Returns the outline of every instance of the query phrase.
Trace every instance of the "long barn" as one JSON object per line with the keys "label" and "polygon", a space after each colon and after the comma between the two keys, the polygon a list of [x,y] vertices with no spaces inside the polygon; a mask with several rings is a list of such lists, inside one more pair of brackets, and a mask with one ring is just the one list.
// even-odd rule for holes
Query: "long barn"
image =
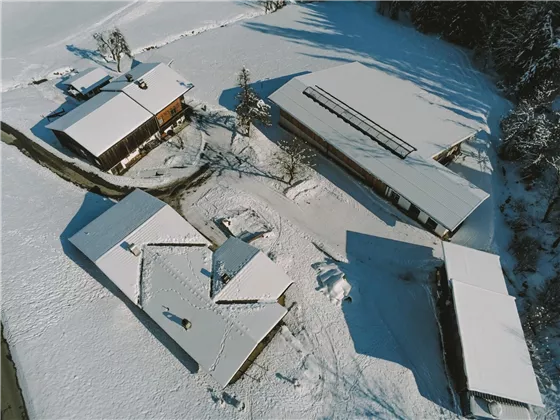
{"label": "long barn", "polygon": [[378,193],[393,202],[401,210],[439,236],[445,237],[455,232],[469,215],[487,198],[488,194],[443,166],[460,151],[461,143],[475,137],[478,130],[457,119],[457,114],[441,105],[434,104],[437,98],[419,89],[412,83],[378,70],[371,69],[359,63],[351,63],[345,65],[296,77],[272,94],[269,99],[280,107],[279,125],[309,143],[362,179]]}

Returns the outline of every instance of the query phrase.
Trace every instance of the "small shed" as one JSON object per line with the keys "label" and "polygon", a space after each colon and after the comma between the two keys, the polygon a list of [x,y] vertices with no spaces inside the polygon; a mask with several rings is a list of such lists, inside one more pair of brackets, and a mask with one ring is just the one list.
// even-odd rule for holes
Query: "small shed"
{"label": "small shed", "polygon": [[530,419],[530,407],[543,405],[514,297],[508,294],[498,256],[443,241],[445,265],[439,270],[441,293],[439,304],[446,358],[462,403],[464,415],[487,418]]}
{"label": "small shed", "polygon": [[109,84],[112,78],[109,74],[102,69],[97,67],[93,67],[80,72],[61,82],[67,87],[67,92],[74,97],[81,100],[86,100],[94,96],[100,92],[101,88]]}

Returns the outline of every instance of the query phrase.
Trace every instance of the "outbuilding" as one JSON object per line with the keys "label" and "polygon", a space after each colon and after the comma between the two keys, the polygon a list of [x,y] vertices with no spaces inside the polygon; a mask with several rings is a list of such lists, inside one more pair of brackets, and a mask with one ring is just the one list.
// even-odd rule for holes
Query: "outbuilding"
{"label": "outbuilding", "polygon": [[101,88],[110,83],[112,77],[102,69],[97,67],[89,68],[74,75],[63,81],[62,84],[66,86],[68,94],[80,100],[86,100],[94,96],[100,92]]}
{"label": "outbuilding", "polygon": [[271,95],[269,99],[280,107],[279,125],[283,128],[316,147],[326,155],[362,179],[381,195],[388,198],[404,212],[441,237],[445,237],[455,232],[469,215],[487,198],[488,194],[443,166],[459,152],[461,143],[475,137],[477,129],[468,125],[469,121],[436,102],[438,98],[420,89],[413,83],[356,62],[296,77]]}
{"label": "outbuilding", "polygon": [[437,270],[439,290],[438,309],[442,330],[446,361],[461,399],[461,405],[465,416],[479,418],[531,419],[530,407],[543,405],[514,297],[509,296],[498,256],[447,242],[443,242],[445,264]]}
{"label": "outbuilding", "polygon": [[[222,387],[237,379],[257,356],[271,337],[276,327],[288,310],[277,301],[292,282],[285,273],[257,249],[234,238],[229,240],[213,254],[206,239],[192,226],[168,205],[143,191],[135,190],[70,238],[70,242],[99,267],[104,274],[134,303],[140,307]],[[226,281],[222,270],[218,276],[212,272],[212,267],[226,267],[232,281]],[[216,281],[220,282],[220,293],[216,294],[213,288]]]}

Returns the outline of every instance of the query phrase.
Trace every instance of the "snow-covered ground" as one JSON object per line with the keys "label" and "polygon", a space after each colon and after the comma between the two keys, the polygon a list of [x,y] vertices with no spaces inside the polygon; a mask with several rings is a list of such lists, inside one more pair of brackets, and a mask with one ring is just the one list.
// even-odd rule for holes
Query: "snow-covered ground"
{"label": "snow-covered ground", "polygon": [[94,64],[115,70],[113,63],[107,63],[95,52],[96,46],[91,34],[117,26],[125,35],[134,54],[150,47],[163,45],[183,36],[190,36],[264,13],[262,7],[253,2],[234,1],[228,2],[210,1],[202,3],[192,2],[176,2],[171,5],[167,2],[157,1],[151,2],[134,1],[130,2],[2,2],[2,91],[9,90],[45,76],[64,65],[79,69],[84,69]]}
{"label": "snow-covered ground", "polygon": [[[288,291],[286,324],[244,376],[222,394],[206,373],[196,373],[196,365],[68,243],[67,238],[110,205],[109,201],[68,184],[21,155],[15,148],[3,146],[3,244],[2,317],[31,417],[182,418],[281,417],[285,418],[350,417],[403,418],[455,418],[455,403],[444,370],[430,289],[433,270],[442,255],[439,240],[411,221],[333,163],[318,155],[315,170],[307,173],[302,183],[286,190],[268,161],[283,133],[276,126],[255,132],[253,139],[239,139],[232,130],[233,110],[236,73],[244,64],[251,70],[256,91],[265,97],[292,76],[356,60],[395,74],[442,98],[439,104],[470,118],[483,132],[450,167],[492,195],[470,218],[452,241],[490,251],[504,252],[503,221],[497,211],[503,192],[490,143],[509,104],[495,93],[491,82],[471,67],[466,52],[375,14],[373,3],[327,2],[292,5],[265,17],[252,3],[134,3],[92,3],[81,9],[74,3],[3,4],[3,119],[24,132],[56,146],[40,119],[67,101],[56,86],[56,79],[34,86],[17,86],[65,67],[85,68],[95,63],[105,65],[92,51],[91,32],[118,24],[135,50],[154,45],[159,47],[139,54],[137,60],[173,59],[173,67],[194,83],[193,97],[210,105],[204,119],[189,127],[201,135],[188,135],[184,154],[167,144],[153,151],[127,175],[150,178],[152,171],[185,171],[184,166],[207,163],[215,173],[207,182],[184,195],[181,204],[184,216],[211,239],[224,237],[215,223],[229,217],[236,232],[258,233],[265,229],[271,232],[253,242],[284,268],[296,283]],[[321,291],[320,273],[323,266],[337,267],[351,285],[350,300],[334,306]],[[34,31],[23,31],[15,19],[37,23]],[[63,18],[72,12],[86,15],[79,23]],[[207,146],[203,157],[192,151]]]}

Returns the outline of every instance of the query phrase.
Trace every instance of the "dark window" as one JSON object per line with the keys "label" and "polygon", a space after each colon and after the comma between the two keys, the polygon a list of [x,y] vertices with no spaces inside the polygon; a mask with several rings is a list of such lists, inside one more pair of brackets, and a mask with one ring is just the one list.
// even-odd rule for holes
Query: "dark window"
{"label": "dark window", "polygon": [[393,190],[391,190],[389,197],[392,201],[397,202],[399,201],[400,197],[400,195],[396,192]]}
{"label": "dark window", "polygon": [[175,108],[171,108],[170,110],[171,116],[173,116],[177,114],[177,109]]}
{"label": "dark window", "polygon": [[432,218],[428,218],[425,224],[426,224],[427,227],[432,230],[435,230],[437,226],[437,222],[435,222]]}
{"label": "dark window", "polygon": [[417,219],[420,213],[420,209],[416,206],[413,204],[411,204],[409,210],[409,215],[415,219]]}

